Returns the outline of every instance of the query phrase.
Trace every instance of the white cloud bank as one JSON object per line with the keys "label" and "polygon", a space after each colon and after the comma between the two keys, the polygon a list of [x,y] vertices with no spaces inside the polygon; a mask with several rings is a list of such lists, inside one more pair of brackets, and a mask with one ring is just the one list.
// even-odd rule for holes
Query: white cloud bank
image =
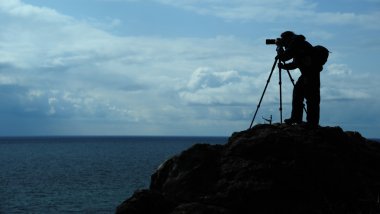
{"label": "white cloud bank", "polygon": [[[0,86],[4,103],[1,114],[10,116],[12,110],[13,119],[21,123],[29,118],[39,118],[37,122],[42,123],[53,120],[66,120],[67,126],[79,120],[97,120],[97,123],[106,123],[110,121],[122,121],[127,124],[134,124],[138,127],[151,124],[153,132],[157,134],[160,121],[190,117],[186,111],[186,106],[179,112],[172,113],[171,110],[181,108],[183,98],[178,95],[187,83],[192,71],[204,65],[211,65],[215,68],[231,67],[236,62],[240,63],[239,68],[246,70],[251,69],[251,62],[246,58],[252,56],[251,49],[232,37],[220,37],[207,39],[185,38],[172,39],[145,37],[117,37],[78,20],[61,14],[51,9],[32,6],[17,0],[0,2],[0,23],[2,27],[0,34]],[[208,81],[213,82],[218,81],[211,76]],[[144,129],[137,133],[144,133]]]}

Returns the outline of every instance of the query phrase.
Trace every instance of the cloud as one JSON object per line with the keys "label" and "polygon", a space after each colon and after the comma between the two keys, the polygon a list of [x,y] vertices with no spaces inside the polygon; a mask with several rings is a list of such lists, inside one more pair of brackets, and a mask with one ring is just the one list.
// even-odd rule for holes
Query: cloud
{"label": "cloud", "polygon": [[[97,118],[106,121],[114,120],[129,123],[154,123],[173,117],[172,113],[169,109],[181,109],[180,117],[186,117],[188,108],[181,108],[181,99],[187,101],[191,98],[177,98],[179,91],[183,91],[185,97],[191,97],[190,92],[194,90],[211,94],[213,89],[223,91],[238,85],[240,76],[236,70],[210,73],[200,70],[191,75],[193,69],[207,65],[217,69],[232,67],[243,70],[251,70],[256,63],[250,59],[256,54],[251,44],[243,43],[233,37],[219,37],[203,39],[192,38],[121,37],[112,35],[89,24],[61,14],[51,9],[29,5],[19,1],[13,0],[8,2],[0,1],[0,23],[3,29],[0,33],[0,87],[2,88],[1,99],[6,100],[1,115],[8,115],[12,110],[12,115],[21,123],[29,118],[39,118],[40,122],[65,119],[67,122]],[[221,103],[231,102],[220,92],[219,97]],[[255,66],[256,72],[260,72],[261,68]],[[260,58],[266,55],[262,52]],[[185,95],[188,89],[190,94]],[[178,122],[178,116],[174,117]],[[261,52],[258,48],[256,53]],[[190,81],[187,79],[191,74]]]}
{"label": "cloud", "polygon": [[[265,77],[268,73],[242,73],[235,70],[223,71],[216,71],[207,67],[201,67],[194,70],[188,82],[186,88],[180,90],[179,95],[182,100],[190,104],[213,106],[223,105],[236,106],[245,106],[254,104],[257,102],[266,83]],[[267,92],[266,102],[275,102],[278,91],[273,80],[270,88]],[[290,85],[283,85],[288,91]]]}
{"label": "cloud", "polygon": [[159,2],[165,4],[170,5],[192,11],[198,13],[202,15],[210,15],[219,17],[228,20],[245,20],[268,21],[272,21],[280,19],[288,16],[288,14],[292,14],[292,16],[298,16],[302,14],[302,11],[309,11],[316,5],[312,4],[308,4],[304,1],[300,0],[289,2],[280,1],[276,0],[266,1],[248,1],[244,0],[230,1],[221,0],[223,1],[204,0],[206,1],[193,0],[185,1],[161,0],[156,0]]}
{"label": "cloud", "polygon": [[324,100],[328,101],[343,100],[341,101],[348,100],[362,102],[365,100],[376,99],[371,88],[375,87],[378,77],[379,76],[374,76],[373,79],[369,78],[368,74],[362,73],[363,74],[356,73],[346,64],[338,64],[332,63],[327,65],[327,66],[321,74],[324,82],[321,93]]}
{"label": "cloud", "polygon": [[192,74],[187,86],[190,90],[195,90],[207,88],[217,88],[222,86],[225,85],[233,84],[234,82],[238,82],[242,81],[237,71],[212,72],[208,69],[209,68],[197,68]]}
{"label": "cloud", "polygon": [[322,25],[320,24],[327,25],[350,25],[359,27],[363,27],[373,29],[379,29],[379,26],[375,23],[377,22],[375,21],[380,19],[380,12],[370,12],[367,14],[359,14],[352,12],[348,12],[344,13],[340,12],[324,12],[316,13],[318,12],[314,12],[309,15],[310,19],[307,20],[315,24],[317,24]]}
{"label": "cloud", "polygon": [[254,1],[240,0],[232,1],[222,0],[218,1],[210,0],[190,0],[186,1],[164,0],[155,0],[158,2],[191,11],[203,15],[209,15],[219,17],[229,21],[237,21],[270,22],[285,22],[297,20],[302,22],[323,25],[348,25],[363,26],[369,28],[379,29],[379,28],[375,21],[380,19],[380,12],[359,13],[349,12],[319,12],[318,4],[307,0],[285,1],[278,0],[260,1],[256,0]]}
{"label": "cloud", "polygon": [[[229,130],[229,125],[237,126],[244,125],[249,120],[265,86],[273,60],[274,50],[263,45],[264,38],[243,39],[233,36],[216,36],[208,38],[167,38],[148,36],[115,36],[103,29],[108,29],[95,22],[79,20],[48,8],[33,6],[16,0],[0,1],[0,23],[2,27],[0,34],[0,98],[4,102],[0,108],[0,116],[10,119],[2,121],[2,127],[13,120],[13,132],[31,130],[38,131],[33,122],[44,124],[39,131],[52,130],[56,133],[92,133],[120,133],[125,134],[126,130],[132,133],[143,133],[164,134],[176,129],[180,135],[191,129],[207,134],[207,127],[223,126],[223,131]],[[286,5],[278,1],[261,2],[241,1],[189,1],[161,1],[159,2],[203,14],[217,16],[227,20],[250,21],[254,20],[264,22],[286,18],[287,14],[281,13],[274,7],[264,13],[259,9],[275,5],[286,7],[297,17],[315,13],[317,5],[307,5],[305,1],[293,1]],[[378,95],[368,88],[377,87],[377,82],[375,77],[368,82],[365,76],[361,76],[349,65],[332,61],[323,72],[322,91],[323,99],[327,101],[369,99],[374,98]],[[277,112],[278,96],[277,71],[273,76],[263,101],[264,109]],[[292,86],[284,73],[283,86],[284,102],[288,105],[291,101]],[[315,37],[330,39],[336,36],[326,31],[313,33]],[[118,19],[113,19],[116,26],[121,23]],[[292,72],[295,79],[298,73]],[[271,114],[263,112],[265,116]]]}
{"label": "cloud", "polygon": [[1,1],[0,4],[0,10],[1,12],[14,17],[22,18],[34,21],[55,22],[53,23],[60,22],[66,22],[71,21],[69,17],[58,13],[58,12],[52,9],[44,7],[38,7],[28,4],[24,4],[22,1],[18,0],[9,0],[5,1]]}
{"label": "cloud", "polygon": [[347,64],[329,64],[326,69],[327,74],[329,75],[336,76],[341,76],[339,77],[350,75],[352,74],[352,70],[349,68]]}

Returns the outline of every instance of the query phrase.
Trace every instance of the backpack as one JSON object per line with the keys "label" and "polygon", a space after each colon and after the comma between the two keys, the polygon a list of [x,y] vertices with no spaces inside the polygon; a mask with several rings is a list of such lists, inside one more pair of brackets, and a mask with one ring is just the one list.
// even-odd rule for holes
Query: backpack
{"label": "backpack", "polygon": [[316,65],[322,66],[327,62],[328,58],[330,52],[329,51],[326,47],[319,45],[317,45],[313,47],[313,61],[315,65]]}

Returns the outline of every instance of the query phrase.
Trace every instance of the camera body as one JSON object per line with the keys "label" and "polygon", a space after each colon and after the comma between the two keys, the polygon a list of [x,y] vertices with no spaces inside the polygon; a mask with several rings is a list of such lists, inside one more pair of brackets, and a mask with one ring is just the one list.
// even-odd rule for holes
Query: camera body
{"label": "camera body", "polygon": [[281,38],[278,38],[274,39],[266,39],[266,45],[276,45],[281,47],[283,46],[283,42]]}

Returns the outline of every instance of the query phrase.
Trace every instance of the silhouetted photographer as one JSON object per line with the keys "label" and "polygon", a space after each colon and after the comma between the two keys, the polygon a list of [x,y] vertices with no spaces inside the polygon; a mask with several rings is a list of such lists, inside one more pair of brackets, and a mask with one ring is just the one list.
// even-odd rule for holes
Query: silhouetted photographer
{"label": "silhouetted photographer", "polygon": [[[303,116],[303,109],[307,114],[306,128],[317,128],[319,125],[320,103],[320,73],[323,69],[323,66],[327,61],[329,54],[328,49],[320,45],[312,46],[303,35],[297,35],[289,30],[281,34],[281,38],[273,39],[266,39],[266,45],[277,45],[277,55],[260,99],[255,112],[249,128],[251,129],[257,114],[276,65],[278,65],[279,71],[280,113],[280,121],[282,124],[282,70],[286,70],[289,77],[293,85],[294,85],[291,117],[284,122],[288,124],[304,124],[302,120]],[[293,70],[297,68],[302,72],[296,84],[294,82],[289,70]],[[303,102],[306,98],[307,110],[305,109]],[[286,62],[292,59],[291,63],[286,63]],[[270,123],[272,122],[270,118]]]}
{"label": "silhouetted photographer", "polygon": [[[306,125],[310,128],[317,128],[319,124],[320,112],[320,73],[323,69],[323,65],[327,60],[328,54],[328,50],[321,46],[313,47],[306,39],[303,35],[297,35],[289,30],[281,34],[281,38],[275,40],[275,44],[277,45],[277,50],[278,54],[276,58],[281,61],[278,65],[280,69],[293,70],[297,68],[300,70],[301,74],[294,87],[293,94],[291,118],[285,120],[284,122],[288,124],[302,124],[303,110],[304,106],[303,102],[306,98],[307,110]],[[294,59],[289,63],[284,63],[292,59]],[[326,50],[320,50],[317,48],[324,49]],[[324,53],[320,52],[324,51]]]}

